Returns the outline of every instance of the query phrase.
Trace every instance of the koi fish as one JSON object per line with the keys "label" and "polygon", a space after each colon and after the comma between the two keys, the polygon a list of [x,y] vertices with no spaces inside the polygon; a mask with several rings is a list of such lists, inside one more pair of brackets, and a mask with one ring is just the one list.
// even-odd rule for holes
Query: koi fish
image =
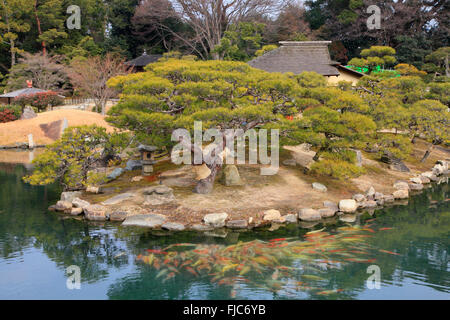
{"label": "koi fish", "polygon": [[390,254],[395,255],[401,255],[399,253],[391,252],[393,251],[381,250],[382,249],[378,250],[381,252]]}
{"label": "koi fish", "polygon": [[184,262],[180,265],[180,269],[181,268],[187,265],[192,263],[194,261],[190,260],[188,260]]}
{"label": "koi fish", "polygon": [[156,278],[159,278],[166,274],[168,271],[168,269],[164,269],[160,271],[156,276]]}
{"label": "koi fish", "polygon": [[383,228],[378,229],[382,231],[387,230],[391,230],[394,228],[390,228],[387,227]]}
{"label": "koi fish", "polygon": [[269,240],[271,242],[285,241],[287,239],[285,238],[278,238]]}
{"label": "koi fish", "polygon": [[222,273],[226,273],[225,272],[234,268],[238,266],[238,264],[232,264],[227,266],[226,266],[222,269]]}
{"label": "koi fish", "polygon": [[190,267],[186,267],[185,269],[190,273],[198,277],[198,275],[196,271],[192,268]]}
{"label": "koi fish", "polygon": [[147,252],[151,253],[162,254],[168,254],[168,252],[163,251],[159,249],[147,249]]}
{"label": "koi fish", "polygon": [[306,233],[306,235],[314,234],[322,232],[324,229],[325,231],[325,226],[324,228],[317,230],[311,231]]}
{"label": "koi fish", "polygon": [[174,277],[176,275],[174,274],[176,273],[173,272],[169,273],[163,281],[164,282]]}
{"label": "koi fish", "polygon": [[344,289],[337,289],[333,290],[327,290],[316,293],[319,295],[325,295],[334,294],[340,292],[344,291],[342,290]]}
{"label": "koi fish", "polygon": [[246,267],[243,267],[239,274],[242,275],[244,275],[250,271],[252,269],[248,266],[244,266]]}

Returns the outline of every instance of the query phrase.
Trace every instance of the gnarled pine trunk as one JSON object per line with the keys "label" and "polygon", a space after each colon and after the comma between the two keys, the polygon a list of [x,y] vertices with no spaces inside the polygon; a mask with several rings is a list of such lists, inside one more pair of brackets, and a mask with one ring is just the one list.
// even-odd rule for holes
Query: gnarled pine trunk
{"label": "gnarled pine trunk", "polygon": [[222,164],[214,164],[212,165],[207,165],[207,166],[211,171],[210,175],[204,179],[200,179],[194,189],[194,192],[197,193],[202,194],[206,194],[210,193],[213,189],[214,182],[217,175],[221,169],[222,168]]}

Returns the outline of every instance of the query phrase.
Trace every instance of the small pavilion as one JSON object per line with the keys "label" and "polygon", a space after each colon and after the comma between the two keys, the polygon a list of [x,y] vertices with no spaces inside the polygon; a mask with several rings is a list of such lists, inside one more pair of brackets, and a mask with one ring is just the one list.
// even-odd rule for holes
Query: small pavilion
{"label": "small pavilion", "polygon": [[147,54],[145,50],[144,49],[144,53],[140,56],[132,60],[125,62],[125,64],[134,67],[134,72],[142,72],[144,71],[144,67],[149,64],[155,62],[162,57],[162,55],[156,54]]}

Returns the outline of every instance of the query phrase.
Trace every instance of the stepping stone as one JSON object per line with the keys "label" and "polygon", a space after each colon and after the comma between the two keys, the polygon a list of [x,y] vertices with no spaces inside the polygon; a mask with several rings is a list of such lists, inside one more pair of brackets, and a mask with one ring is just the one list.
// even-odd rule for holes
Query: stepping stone
{"label": "stepping stone", "polygon": [[145,214],[141,215],[137,215],[131,216],[126,218],[122,225],[127,226],[137,226],[154,228],[159,227],[167,220],[166,216],[158,214]]}
{"label": "stepping stone", "polygon": [[135,194],[131,193],[124,193],[117,195],[102,202],[103,205],[114,205],[126,200],[127,200],[135,196]]}

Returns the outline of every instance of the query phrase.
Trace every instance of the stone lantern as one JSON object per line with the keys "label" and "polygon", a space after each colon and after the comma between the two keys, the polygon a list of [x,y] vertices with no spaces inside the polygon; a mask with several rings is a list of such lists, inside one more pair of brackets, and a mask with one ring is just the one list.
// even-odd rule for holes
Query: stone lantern
{"label": "stone lantern", "polygon": [[153,164],[155,164],[154,155],[154,153],[157,149],[157,147],[140,144],[138,147],[138,151],[139,150],[141,154],[142,164],[142,176],[146,176],[150,175],[153,171]]}

